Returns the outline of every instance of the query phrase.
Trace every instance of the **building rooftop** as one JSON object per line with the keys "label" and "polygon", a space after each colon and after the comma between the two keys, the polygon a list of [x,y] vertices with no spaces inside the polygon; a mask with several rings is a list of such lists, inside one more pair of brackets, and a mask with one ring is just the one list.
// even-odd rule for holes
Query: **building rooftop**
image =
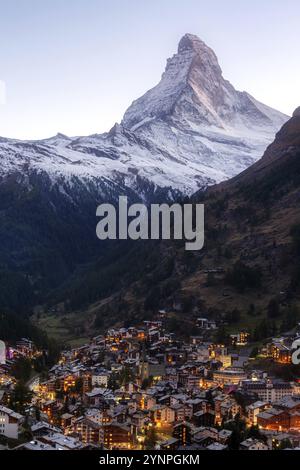
{"label": "building rooftop", "polygon": [[0,412],[1,412],[8,415],[13,418],[17,419],[19,421],[24,418],[23,415],[20,414],[4,406],[1,406],[0,404]]}

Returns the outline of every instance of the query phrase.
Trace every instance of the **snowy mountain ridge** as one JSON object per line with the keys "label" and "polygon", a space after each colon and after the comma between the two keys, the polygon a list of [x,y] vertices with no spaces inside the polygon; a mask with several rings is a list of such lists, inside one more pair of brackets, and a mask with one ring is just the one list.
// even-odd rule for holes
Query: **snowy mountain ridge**
{"label": "snowy mountain ridge", "polygon": [[247,93],[238,91],[224,78],[215,54],[202,40],[188,33],[180,41],[177,54],[167,61],[166,69],[159,84],[133,103],[125,113],[122,121],[105,134],[71,138],[60,134],[52,138],[38,141],[22,141],[0,138],[0,156],[1,160],[0,175],[2,179],[12,174],[35,175],[47,175],[52,185],[59,185],[60,191],[71,196],[73,187],[78,183],[93,186],[104,198],[107,190],[125,192],[130,189],[143,199],[150,200],[154,192],[161,189],[172,199],[180,194],[189,195],[198,190],[236,175],[260,158],[268,144],[272,142],[275,134],[289,117],[257,101]]}

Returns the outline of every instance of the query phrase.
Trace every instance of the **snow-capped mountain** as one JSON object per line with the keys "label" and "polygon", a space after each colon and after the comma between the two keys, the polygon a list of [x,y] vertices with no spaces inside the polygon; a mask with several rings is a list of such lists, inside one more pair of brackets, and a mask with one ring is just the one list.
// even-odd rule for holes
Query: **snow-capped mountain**
{"label": "snow-capped mountain", "polygon": [[[187,35],[180,41],[178,51],[168,62],[160,83],[129,107],[122,121],[105,134],[71,138],[60,134],[48,139],[37,141],[24,141],[0,138],[0,274],[10,287],[0,286],[0,309],[15,312],[18,307],[29,309],[31,305],[44,304],[53,290],[62,288],[66,282],[80,296],[83,290],[82,299],[88,306],[92,298],[106,294],[114,282],[121,287],[128,262],[132,263],[130,252],[131,246],[109,240],[100,243],[96,236],[96,206],[102,202],[115,202],[120,195],[127,195],[130,203],[142,200],[149,202],[171,201],[183,195],[189,195],[206,186],[226,179],[240,172],[259,158],[288,117],[258,102],[245,92],[238,92],[224,79],[214,52],[195,36]],[[120,277],[112,277],[108,264],[121,258],[126,252],[128,256],[118,272]],[[78,288],[72,279],[83,276],[88,271],[87,289]],[[98,265],[107,267],[99,276]],[[28,299],[23,302],[24,294]]]}
{"label": "snow-capped mountain", "polygon": [[157,193],[163,198],[172,199],[181,194],[190,194],[206,186],[219,182],[239,173],[258,159],[288,117],[257,101],[247,93],[236,91],[232,85],[224,79],[215,53],[203,42],[195,36],[187,34],[180,41],[177,53],[167,61],[166,69],[159,84],[133,103],[125,113],[121,124],[116,124],[110,132],[100,135],[72,138],[59,134],[52,138],[40,141],[20,141],[9,139],[0,139],[1,177],[16,173],[22,175],[22,180],[30,174],[47,176],[51,188],[55,184],[63,194],[73,197],[73,188],[78,185],[93,188],[105,199],[107,192],[119,195],[129,191],[146,200],[151,200]]}

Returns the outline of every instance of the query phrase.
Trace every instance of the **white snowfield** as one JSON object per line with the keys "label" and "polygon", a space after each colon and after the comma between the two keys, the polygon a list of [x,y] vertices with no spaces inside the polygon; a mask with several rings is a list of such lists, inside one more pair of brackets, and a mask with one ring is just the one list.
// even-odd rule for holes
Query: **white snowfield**
{"label": "white snowfield", "polygon": [[247,93],[236,91],[230,83],[224,79],[216,56],[213,51],[195,36],[187,34],[180,41],[178,51],[167,63],[166,69],[159,84],[133,103],[125,113],[122,123],[116,124],[110,132],[100,135],[70,138],[61,134],[43,141],[22,141],[0,138],[0,177],[15,173],[47,173],[53,183],[70,187],[78,180],[95,184],[101,192],[101,184],[122,186],[141,193],[141,182],[148,182],[155,188],[168,188],[189,195],[202,188],[229,178],[241,172],[261,157],[266,147],[273,141],[275,134],[287,120],[287,116],[257,101]]}

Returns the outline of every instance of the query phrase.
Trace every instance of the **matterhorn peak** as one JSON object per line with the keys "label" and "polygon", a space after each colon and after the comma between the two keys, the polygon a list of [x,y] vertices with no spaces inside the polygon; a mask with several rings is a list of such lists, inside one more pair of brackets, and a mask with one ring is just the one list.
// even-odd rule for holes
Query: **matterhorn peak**
{"label": "matterhorn peak", "polygon": [[218,91],[222,89],[222,83],[224,81],[217,57],[212,49],[207,46],[204,42],[195,35],[189,34],[185,34],[179,42],[178,52],[168,59],[165,71],[159,84],[133,103],[126,112],[123,119],[124,126],[133,130],[150,121],[154,118],[159,118],[166,119],[174,113],[177,104],[185,98],[189,101],[205,103],[204,115],[214,115],[213,120],[217,126],[222,127],[219,119],[213,109],[214,105],[213,101],[215,96],[219,102]]}
{"label": "matterhorn peak", "polygon": [[213,57],[214,61],[218,62],[217,56],[216,55],[212,49],[202,40],[197,36],[189,33],[186,33],[181,39],[178,46],[178,54],[181,54],[188,51],[194,53],[198,55],[210,55]]}
{"label": "matterhorn peak", "polygon": [[189,70],[188,77],[190,79],[193,73],[198,75],[199,81],[198,85],[207,78],[219,82],[222,78],[222,71],[219,65],[217,56],[209,46],[197,36],[189,33],[183,36],[179,43],[178,50],[178,55],[187,54],[193,59]]}
{"label": "matterhorn peak", "polygon": [[197,36],[189,33],[186,33],[181,39],[178,46],[178,53],[180,53],[187,50],[192,50],[196,51],[202,48],[207,48],[206,44]]}
{"label": "matterhorn peak", "polygon": [[159,83],[131,105],[125,113],[122,123],[124,127],[133,131],[142,131],[146,128],[153,127],[154,123],[161,122],[172,124],[173,128],[180,124],[181,128],[186,131],[193,131],[197,128],[202,133],[207,133],[207,129],[216,129],[226,133],[234,133],[240,135],[248,134],[250,129],[260,132],[263,127],[269,128],[272,132],[280,127],[287,118],[283,115],[257,101],[245,92],[239,92],[224,78],[215,52],[195,35],[187,33],[180,40],[177,53],[167,60],[166,68]]}

